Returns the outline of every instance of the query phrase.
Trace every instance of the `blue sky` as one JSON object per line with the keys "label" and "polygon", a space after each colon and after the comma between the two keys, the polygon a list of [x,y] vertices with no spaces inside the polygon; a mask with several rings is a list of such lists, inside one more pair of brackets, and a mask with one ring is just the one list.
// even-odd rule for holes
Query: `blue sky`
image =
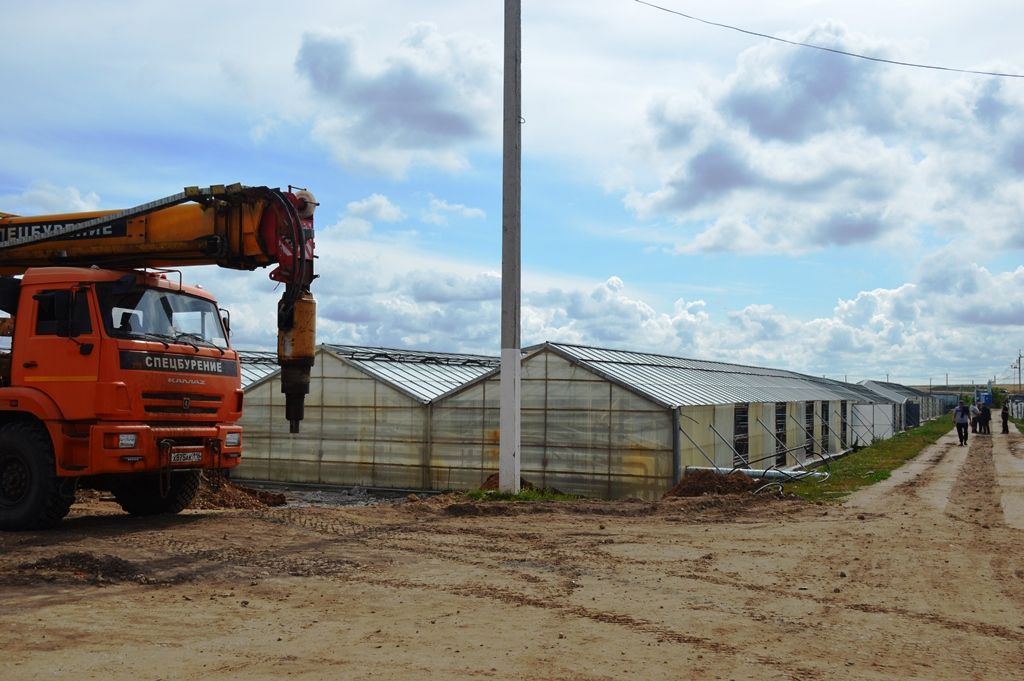
{"label": "blue sky", "polygon": [[[1024,324],[1024,268],[1024,81],[893,67],[785,45],[702,25],[626,0],[523,1],[523,343],[556,340],[778,367],[843,379],[885,378],[910,383],[1010,379]],[[500,292],[502,3],[385,1],[262,3],[240,2],[45,2],[5,4],[0,30],[0,85],[5,96],[0,123],[0,210],[25,214],[125,207],[179,191],[186,184],[234,183],[306,186],[316,194],[320,341],[497,354]],[[664,0],[665,7],[753,30],[879,57],[973,69],[1024,72],[1024,47],[1014,29],[1020,8],[1013,2],[699,2]],[[231,307],[236,347],[272,347],[275,289],[265,274],[200,269],[189,274]]]}

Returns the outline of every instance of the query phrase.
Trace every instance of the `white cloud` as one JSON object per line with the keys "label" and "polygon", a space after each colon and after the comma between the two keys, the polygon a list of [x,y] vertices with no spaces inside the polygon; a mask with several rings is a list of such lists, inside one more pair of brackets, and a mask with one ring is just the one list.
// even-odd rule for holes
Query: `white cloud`
{"label": "white cloud", "polygon": [[446,225],[448,222],[448,215],[451,214],[466,219],[486,219],[486,214],[482,209],[470,207],[460,204],[451,204],[444,200],[431,197],[429,201],[429,205],[427,209],[423,211],[421,218],[423,222],[439,225]]}
{"label": "white cloud", "polygon": [[465,35],[444,35],[431,23],[414,24],[403,40],[382,63],[369,63],[356,35],[337,33],[308,33],[304,37],[296,59],[296,70],[308,81],[316,101],[314,137],[331,148],[337,159],[345,165],[362,166],[394,176],[403,176],[410,167],[422,165],[452,171],[468,168],[466,151],[495,131],[490,121],[498,120],[498,55],[492,45]]}
{"label": "white cloud", "polygon": [[84,194],[76,187],[59,187],[43,180],[39,180],[32,183],[29,189],[19,194],[0,197],[0,210],[27,215],[66,213],[99,210],[100,197],[94,191]]}
{"label": "white cloud", "polygon": [[[679,253],[713,252],[801,254],[829,247],[876,243],[907,245],[910,233],[927,227],[947,239],[980,225],[996,231],[1002,244],[1024,247],[1024,142],[1024,92],[996,79],[915,73],[834,54],[762,42],[741,54],[735,70],[722,83],[654,98],[648,107],[648,159],[660,178],[655,185],[625,193],[624,202],[640,219],[672,221],[661,233]],[[812,43],[882,57],[905,57],[898,47],[855,34],[839,24],[825,22],[790,37]]]}
{"label": "white cloud", "polygon": [[406,217],[399,207],[394,204],[384,195],[375,193],[364,199],[347,203],[347,211],[348,215],[369,220],[375,220],[387,222],[397,222],[402,220]]}
{"label": "white cloud", "polygon": [[359,238],[368,236],[372,231],[373,226],[371,222],[357,217],[347,216],[343,216],[332,226],[327,228],[336,231],[340,234],[349,237]]}

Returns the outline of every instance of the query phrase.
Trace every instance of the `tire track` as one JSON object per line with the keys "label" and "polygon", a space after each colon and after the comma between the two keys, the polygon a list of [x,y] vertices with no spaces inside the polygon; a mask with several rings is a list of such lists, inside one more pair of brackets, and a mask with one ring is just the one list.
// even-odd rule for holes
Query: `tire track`
{"label": "tire track", "polygon": [[467,584],[455,586],[443,586],[392,578],[380,579],[370,578],[360,580],[381,587],[427,591],[437,591],[456,596],[489,600],[516,607],[524,607],[556,612],[563,616],[619,627],[654,638],[660,642],[670,642],[686,645],[711,653],[751,660],[757,664],[774,668],[781,674],[794,681],[811,681],[824,678],[821,670],[793,664],[791,660],[777,658],[761,653],[755,653],[746,647],[739,647],[725,642],[681,632],[670,627],[650,620],[623,613],[584,607],[554,600],[534,598],[510,589],[483,584]]}

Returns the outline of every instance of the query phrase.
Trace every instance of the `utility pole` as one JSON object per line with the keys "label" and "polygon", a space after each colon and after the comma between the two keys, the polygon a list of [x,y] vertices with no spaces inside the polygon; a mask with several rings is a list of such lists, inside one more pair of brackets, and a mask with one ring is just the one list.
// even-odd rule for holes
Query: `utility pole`
{"label": "utility pole", "polygon": [[1022,393],[1021,386],[1021,369],[1022,353],[1019,348],[1017,363],[1018,375],[1018,395]]}
{"label": "utility pole", "polygon": [[520,491],[521,399],[521,341],[520,330],[521,273],[521,0],[505,0],[504,33],[503,174],[502,268],[501,351],[499,392],[500,396],[499,490],[515,494]]}

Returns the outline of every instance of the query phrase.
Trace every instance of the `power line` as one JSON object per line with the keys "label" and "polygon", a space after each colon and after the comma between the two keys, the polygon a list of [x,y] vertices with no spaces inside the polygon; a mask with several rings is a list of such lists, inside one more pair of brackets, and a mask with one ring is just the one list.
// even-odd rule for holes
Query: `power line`
{"label": "power line", "polygon": [[746,29],[728,24],[720,23],[704,19],[642,0],[633,0],[643,5],[705,24],[775,41],[795,46],[804,47],[867,60],[895,65],[951,72],[1009,78],[1024,78],[1024,74],[1006,73],[964,69],[900,61],[870,56],[822,46],[787,39]]}

